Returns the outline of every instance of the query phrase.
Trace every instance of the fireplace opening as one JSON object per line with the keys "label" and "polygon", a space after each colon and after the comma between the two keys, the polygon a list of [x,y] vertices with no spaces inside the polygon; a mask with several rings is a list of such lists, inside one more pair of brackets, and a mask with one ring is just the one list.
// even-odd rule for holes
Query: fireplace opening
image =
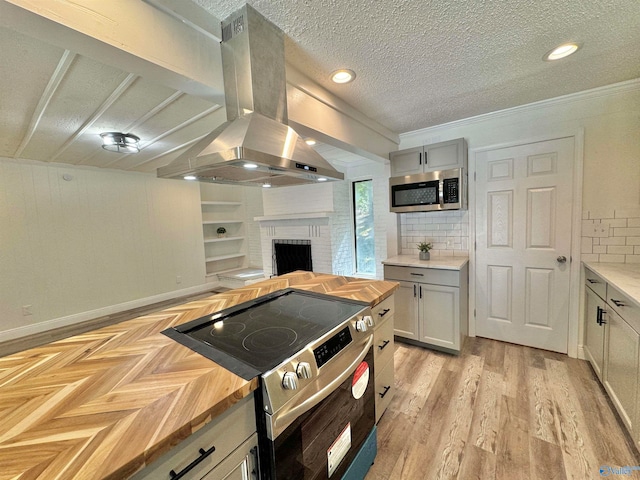
{"label": "fireplace opening", "polygon": [[311,244],[311,240],[277,240],[273,239],[273,275],[282,275],[297,270],[312,271]]}

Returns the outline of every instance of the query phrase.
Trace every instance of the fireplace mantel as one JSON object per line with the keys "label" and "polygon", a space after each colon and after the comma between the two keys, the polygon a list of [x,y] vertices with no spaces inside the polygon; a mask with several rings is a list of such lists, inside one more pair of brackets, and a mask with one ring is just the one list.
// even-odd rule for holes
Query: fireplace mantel
{"label": "fireplace mantel", "polygon": [[254,217],[254,221],[261,222],[279,221],[294,220],[308,219],[321,218],[328,218],[332,216],[335,212],[331,211],[325,211],[323,212],[318,212],[300,213],[288,214],[270,215]]}

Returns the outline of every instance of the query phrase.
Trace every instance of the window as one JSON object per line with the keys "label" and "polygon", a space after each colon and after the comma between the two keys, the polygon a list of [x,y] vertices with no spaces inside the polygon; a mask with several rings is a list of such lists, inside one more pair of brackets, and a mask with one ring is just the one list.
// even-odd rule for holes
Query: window
{"label": "window", "polygon": [[355,247],[356,273],[374,275],[376,262],[375,261],[374,224],[373,199],[373,180],[353,181],[354,234],[355,236]]}

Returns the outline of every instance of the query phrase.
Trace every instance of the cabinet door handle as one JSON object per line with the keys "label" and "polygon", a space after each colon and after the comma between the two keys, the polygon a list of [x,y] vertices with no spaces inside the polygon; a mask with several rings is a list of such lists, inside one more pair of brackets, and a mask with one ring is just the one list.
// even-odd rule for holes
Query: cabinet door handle
{"label": "cabinet door handle", "polygon": [[379,393],[380,397],[380,398],[384,398],[388,392],[390,390],[391,386],[386,386],[384,387],[384,391],[383,393]]}
{"label": "cabinet door handle", "polygon": [[422,152],[419,152],[419,165],[422,165]]}
{"label": "cabinet door handle", "polygon": [[257,447],[253,447],[250,451],[253,456],[254,464],[254,468],[251,473],[256,479],[260,479],[261,478],[260,471],[260,460],[258,454],[258,449]]}
{"label": "cabinet door handle", "polygon": [[422,288],[423,287],[419,286],[419,296],[421,300],[422,298]]}
{"label": "cabinet door handle", "polygon": [[209,450],[199,449],[200,456],[184,468],[184,469],[177,473],[173,470],[169,471],[169,476],[171,480],[178,480],[185,476],[185,475],[215,451],[215,446],[212,446]]}
{"label": "cabinet door handle", "polygon": [[377,315],[381,316],[379,317],[384,317],[390,310],[391,309],[385,309]]}
{"label": "cabinet door handle", "polygon": [[410,273],[410,275],[414,276],[418,276],[422,277],[425,275],[421,273]]}
{"label": "cabinet door handle", "polygon": [[390,342],[390,340],[385,340],[382,345],[379,345],[378,348],[382,351]]}
{"label": "cabinet door handle", "polygon": [[597,313],[596,322],[598,325],[602,325],[602,311],[601,307],[597,306]]}
{"label": "cabinet door handle", "polygon": [[616,299],[611,298],[611,300],[615,305],[619,307],[623,307],[626,306],[625,303],[619,300],[614,300]]}
{"label": "cabinet door handle", "polygon": [[415,299],[416,296],[416,286],[414,283],[413,287],[413,291],[414,291],[413,293]]}
{"label": "cabinet door handle", "polygon": [[592,284],[594,284],[601,283],[599,281],[592,279],[587,279],[588,282]]}

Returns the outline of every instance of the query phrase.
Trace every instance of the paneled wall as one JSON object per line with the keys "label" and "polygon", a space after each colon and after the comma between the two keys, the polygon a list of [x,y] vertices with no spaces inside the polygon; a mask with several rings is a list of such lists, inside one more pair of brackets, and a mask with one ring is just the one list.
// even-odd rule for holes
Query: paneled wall
{"label": "paneled wall", "polygon": [[0,341],[82,320],[82,314],[144,298],[197,288],[204,284],[204,257],[199,188],[195,183],[158,179],[151,175],[24,161],[0,159],[0,293]]}

